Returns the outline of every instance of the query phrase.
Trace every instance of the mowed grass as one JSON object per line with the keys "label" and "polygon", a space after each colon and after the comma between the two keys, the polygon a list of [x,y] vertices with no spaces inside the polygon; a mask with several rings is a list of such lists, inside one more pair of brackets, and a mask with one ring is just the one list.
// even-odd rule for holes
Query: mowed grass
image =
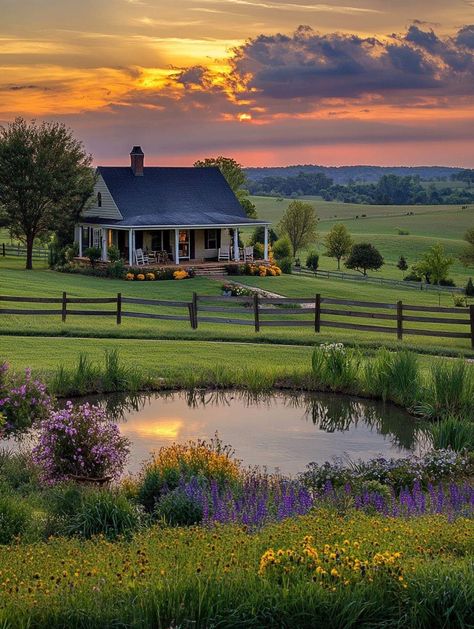
{"label": "mowed grass", "polygon": [[[408,212],[413,212],[417,215],[432,214],[438,213],[443,216],[447,213],[460,211],[462,206],[456,205],[370,205],[350,203],[345,203],[337,201],[325,201],[319,196],[305,196],[300,199],[313,204],[316,208],[321,221],[338,220],[359,220],[364,213],[367,217],[401,217],[406,216]],[[250,198],[256,206],[259,217],[268,219],[277,224],[288,205],[294,199],[290,198],[274,197],[252,196]],[[474,205],[469,205],[470,211],[474,213]]]}
{"label": "mowed grass", "polygon": [[[124,304],[124,312],[164,313],[184,316],[183,321],[123,317],[122,324],[117,326],[114,314],[115,304],[73,306],[79,310],[92,308],[111,312],[110,316],[69,316],[63,324],[60,315],[0,315],[2,335],[1,348],[11,347],[20,351],[25,341],[13,337],[40,336],[61,337],[58,351],[70,344],[73,337],[95,338],[200,341],[229,341],[265,344],[304,345],[312,346],[316,343],[336,341],[373,348],[381,345],[412,348],[423,353],[471,354],[469,339],[449,339],[407,336],[402,343],[396,341],[395,322],[381,322],[393,327],[393,333],[369,332],[334,329],[323,325],[321,333],[315,334],[313,327],[262,327],[260,332],[256,333],[253,326],[233,325],[225,321],[225,317],[234,316],[251,322],[253,317],[251,309],[247,313],[235,315],[215,313],[216,323],[199,323],[198,330],[191,330],[187,306],[176,308]],[[201,295],[221,295],[221,281],[204,278],[180,281],[144,282],[130,282],[59,273],[48,270],[25,271],[13,266],[1,273],[1,294],[18,296],[61,297],[63,290],[71,297],[114,297],[119,291],[124,296],[189,302],[194,291]],[[396,303],[399,299],[407,304],[452,306],[451,295],[433,293],[335,280],[292,276],[271,277],[237,277],[240,282],[290,297],[312,297],[317,293],[327,297]],[[295,314],[295,310],[281,309],[273,318],[287,319],[291,317],[312,320],[312,314]],[[467,326],[450,326],[450,331],[468,332]],[[60,308],[59,304],[34,305],[33,308]],[[184,364],[190,357],[189,349],[180,353]],[[7,307],[28,308],[30,304],[14,304],[9,302]],[[261,351],[254,345],[253,353]],[[163,361],[168,358],[164,352]],[[5,301],[0,307],[6,308]]]}
{"label": "mowed grass", "polygon": [[16,371],[31,367],[38,373],[49,375],[53,373],[60,364],[69,369],[77,363],[80,354],[86,354],[94,362],[103,366],[105,351],[117,349],[122,363],[157,377],[166,376],[185,371],[213,370],[220,365],[228,367],[232,366],[236,370],[252,369],[262,372],[276,365],[292,371],[309,371],[312,350],[311,346],[294,346],[263,344],[258,346],[248,343],[230,343],[149,339],[66,338],[26,337],[1,337],[0,362],[5,359]]}
{"label": "mowed grass", "polygon": [[[327,202],[318,197],[303,197],[313,204],[320,219],[319,228],[319,239],[314,247],[320,255],[320,268],[324,270],[335,270],[337,266],[336,261],[324,256],[323,238],[334,224],[343,222],[353,235],[356,242],[369,241],[380,250],[385,260],[385,264],[379,272],[370,274],[387,278],[402,279],[403,275],[396,267],[398,259],[402,254],[410,265],[417,261],[428,248],[439,242],[443,245],[447,254],[455,258],[455,262],[449,274],[459,286],[464,286],[470,276],[474,276],[474,269],[465,267],[458,258],[466,244],[463,239],[465,232],[474,226],[474,205],[461,206],[457,205],[390,206],[347,204],[336,202]],[[291,200],[272,197],[252,197],[260,217],[271,219],[276,226]],[[398,230],[409,232],[405,235],[399,235]],[[304,260],[307,251],[303,251],[300,257]]]}

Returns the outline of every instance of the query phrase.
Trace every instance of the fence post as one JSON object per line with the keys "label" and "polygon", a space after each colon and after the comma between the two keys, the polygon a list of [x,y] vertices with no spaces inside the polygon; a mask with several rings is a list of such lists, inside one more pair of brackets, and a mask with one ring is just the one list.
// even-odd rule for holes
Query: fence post
{"label": "fence post", "polygon": [[194,307],[192,302],[188,303],[188,308],[190,324],[192,329],[194,329]]}
{"label": "fence post", "polygon": [[254,314],[255,332],[259,332],[260,328],[259,313],[259,294],[255,292],[254,296],[254,300],[253,304],[254,308]]}
{"label": "fence post", "polygon": [[398,340],[402,340],[403,334],[403,305],[402,301],[398,301],[397,304],[397,338]]}
{"label": "fence post", "polygon": [[62,321],[63,323],[66,321],[67,311],[67,299],[66,292],[63,292],[62,297]]}
{"label": "fence post", "polygon": [[474,350],[474,304],[470,304],[470,319],[471,337],[471,346]]}
{"label": "fence post", "polygon": [[316,294],[315,299],[315,332],[318,333],[320,332],[320,328],[321,302],[321,298],[320,294]]}
{"label": "fence post", "polygon": [[6,257],[6,248],[5,243],[2,243],[2,249],[3,257]]}
{"label": "fence post", "polygon": [[198,296],[196,292],[193,292],[192,302],[193,304],[193,313],[194,317],[193,322],[193,328],[197,330],[198,324]]}
{"label": "fence post", "polygon": [[116,321],[117,325],[121,325],[122,315],[122,297],[121,293],[117,293],[117,304]]}

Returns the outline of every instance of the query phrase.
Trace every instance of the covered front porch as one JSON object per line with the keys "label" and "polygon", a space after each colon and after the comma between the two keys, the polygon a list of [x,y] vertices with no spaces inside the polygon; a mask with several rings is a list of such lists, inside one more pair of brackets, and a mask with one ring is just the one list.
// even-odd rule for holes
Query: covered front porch
{"label": "covered front porch", "polygon": [[[249,248],[240,246],[238,229],[246,225],[197,227],[129,227],[87,224],[79,224],[76,229],[76,240],[79,251],[79,257],[83,257],[85,250],[90,247],[100,248],[102,252],[102,259],[105,263],[109,259],[108,248],[114,246],[119,250],[121,258],[131,266],[139,264],[165,264],[184,265],[215,262],[247,261]],[[268,237],[268,224],[264,224],[264,260],[269,261]],[[248,224],[255,228],[255,223]]]}

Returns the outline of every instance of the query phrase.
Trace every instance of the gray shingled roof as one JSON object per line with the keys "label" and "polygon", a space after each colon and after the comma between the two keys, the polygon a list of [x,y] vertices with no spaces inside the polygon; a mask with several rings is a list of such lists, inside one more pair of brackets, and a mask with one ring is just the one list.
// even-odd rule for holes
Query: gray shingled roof
{"label": "gray shingled roof", "polygon": [[88,218],[86,222],[109,224],[120,226],[168,226],[234,225],[254,223],[261,224],[267,222],[249,219],[218,168],[172,167],[145,167],[143,176],[135,176],[130,167],[98,167],[98,171],[103,178],[124,220],[116,221]]}

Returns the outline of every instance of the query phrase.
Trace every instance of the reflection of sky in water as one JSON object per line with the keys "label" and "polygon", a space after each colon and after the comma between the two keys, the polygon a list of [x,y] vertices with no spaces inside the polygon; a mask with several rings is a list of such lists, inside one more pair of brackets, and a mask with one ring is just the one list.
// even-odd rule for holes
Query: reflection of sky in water
{"label": "reflection of sky in water", "polygon": [[377,456],[402,456],[416,446],[414,420],[399,409],[370,402],[362,402],[334,396],[319,396],[305,399],[311,405],[291,403],[285,396],[277,395],[263,402],[250,402],[238,394],[229,394],[218,402],[189,404],[184,394],[177,393],[167,397],[156,396],[142,399],[139,410],[125,410],[120,429],[132,442],[129,470],[135,472],[150,452],[175,441],[183,442],[189,439],[209,439],[217,432],[223,442],[231,444],[244,465],[262,465],[271,469],[278,468],[284,473],[295,474],[303,470],[310,461],[324,462],[335,456],[366,459]]}

